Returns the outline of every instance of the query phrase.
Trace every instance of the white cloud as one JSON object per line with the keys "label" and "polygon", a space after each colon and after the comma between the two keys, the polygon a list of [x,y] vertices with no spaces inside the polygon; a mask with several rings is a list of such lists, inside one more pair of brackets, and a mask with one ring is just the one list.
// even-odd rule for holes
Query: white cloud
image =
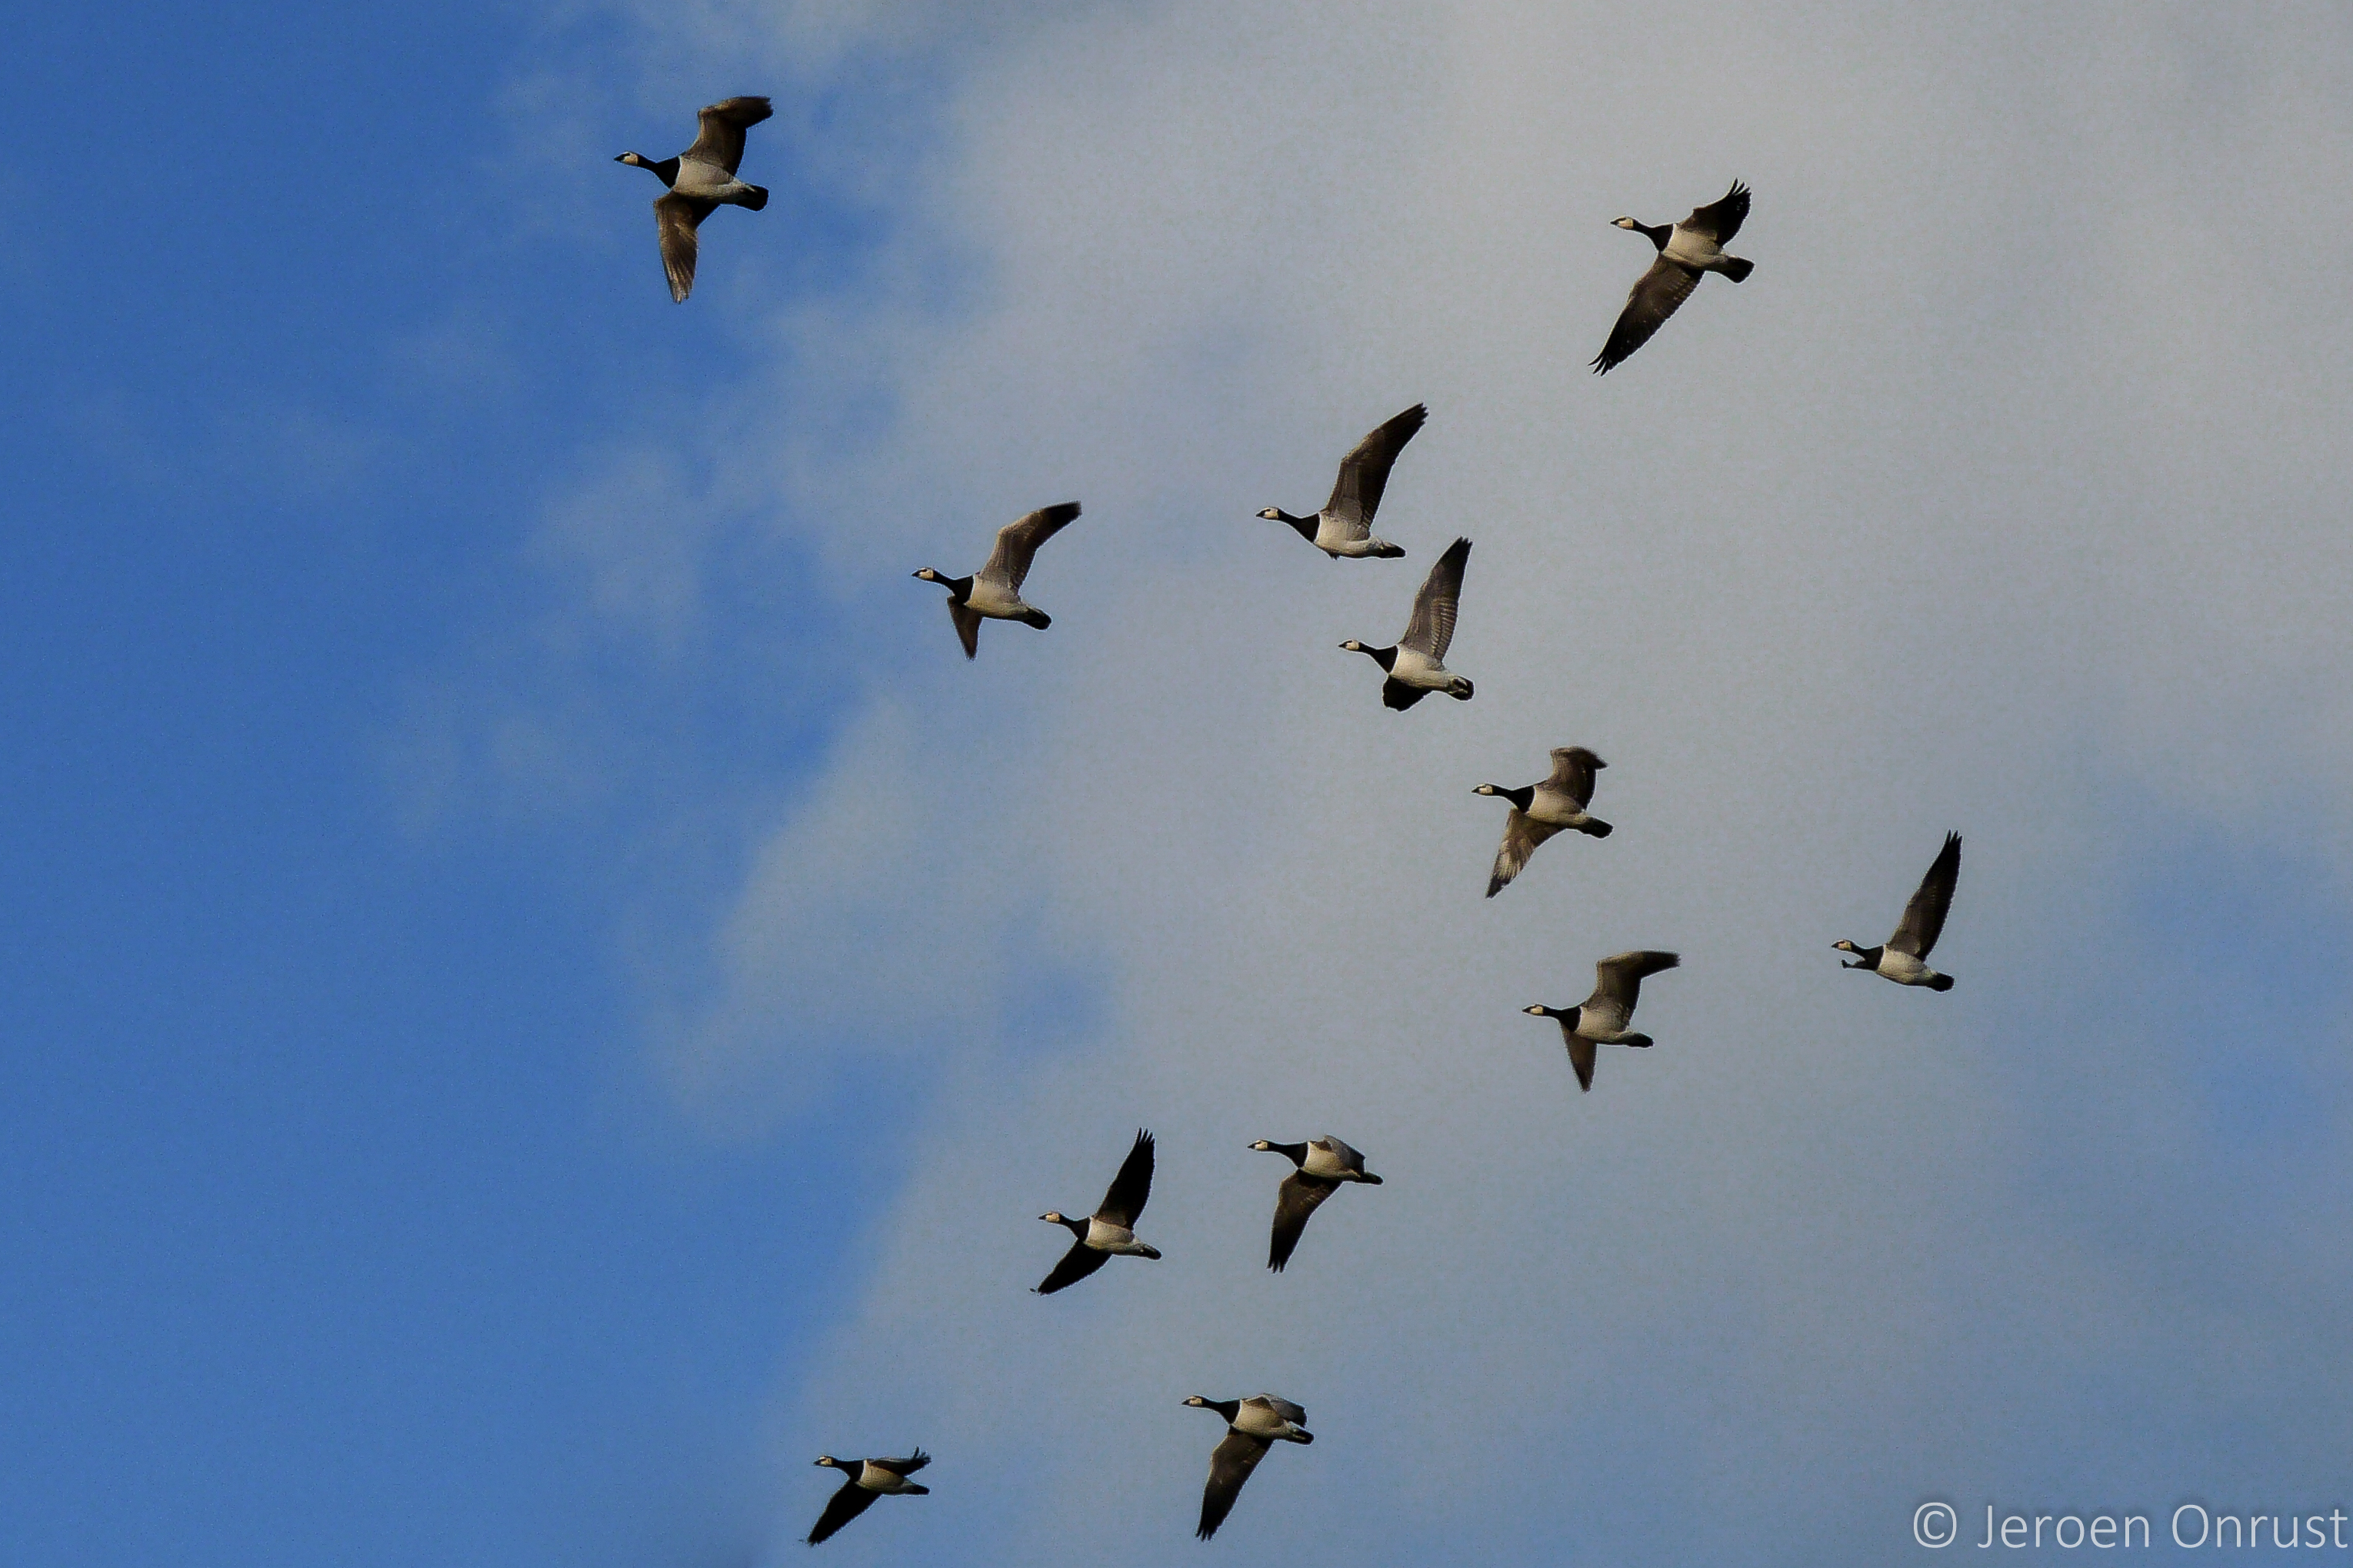
{"label": "white cloud", "polygon": [[[1308,1405],[1324,1440],[1263,1466],[1229,1529],[1253,1547],[1405,1562],[1516,1555],[1887,1561],[1920,1497],[2151,1509],[2193,1492],[2320,1501],[2353,1371],[2328,1327],[2344,1286],[2345,1068],[2307,1043],[2281,1047],[2330,1111],[2276,1207],[2187,1072],[2254,1002],[2184,984],[2130,906],[2171,847],[2145,832],[2345,858],[2347,642],[2342,272],[2348,33],[2325,16],[2252,30],[2202,13],[1841,15],[1807,26],[1736,10],[1079,8],[942,51],[947,141],[906,171],[895,303],[822,315],[786,302],[744,337],[785,345],[720,441],[773,457],[727,479],[815,559],[840,642],[781,680],[833,682],[859,714],[713,920],[712,985],[663,1030],[669,1079],[696,1108],[743,1100],[772,1118],[870,1052],[931,1064],[939,1097],[908,1112],[904,1197],[871,1242],[869,1300],[776,1418],[784,1451],[923,1440],[942,1456],[928,1503],[885,1503],[840,1546],[1019,1562],[1182,1558],[1213,1426],[1176,1400],[1270,1385]],[[1648,253],[1609,216],[1675,217],[1738,174],[1757,190],[1746,285],[1711,280],[1637,359],[1599,383],[1583,369]],[[1410,561],[1331,565],[1253,510],[1319,500],[1337,455],[1373,422],[1419,398],[1433,417],[1399,465],[1382,521]],[[1430,556],[1458,531],[1476,539],[1454,658],[1481,695],[1392,716],[1341,637],[1390,637]],[[1005,518],[1072,494],[1088,508],[1030,579],[1052,631],[991,626],[968,668],[913,565],[969,568]],[[1090,1202],[1138,1121],[1165,1139],[1148,1235],[1167,1252],[1047,1302],[1024,1295],[1056,1251],[1036,1212]],[[1567,740],[1600,750],[1610,841],[1555,845],[1497,901],[1479,899],[1499,816],[1470,786],[1525,781]],[[1608,1053],[1586,1098],[1525,1002],[1576,1000],[1598,955],[1640,942],[1687,954],[1642,1003],[1657,1050]],[[1943,999],[1838,973],[1828,942],[1881,936],[1947,826],[1970,837]],[[1329,1129],[1369,1150],[1389,1184],[1330,1205],[1287,1277],[1259,1268],[1277,1164],[1243,1144]],[[1003,1043],[1033,951],[1076,954],[1110,1005],[1084,1045],[1027,1057]],[[830,62],[922,37],[923,14],[892,10],[870,35],[833,13],[786,12]],[[940,256],[970,262],[956,310],[939,310],[921,282]],[[831,412],[848,395],[889,411],[879,433]]]}

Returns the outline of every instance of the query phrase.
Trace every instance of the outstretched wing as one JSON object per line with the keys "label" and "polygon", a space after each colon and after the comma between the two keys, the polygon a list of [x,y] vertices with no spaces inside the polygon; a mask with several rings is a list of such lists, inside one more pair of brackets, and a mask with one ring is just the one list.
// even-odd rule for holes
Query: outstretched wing
{"label": "outstretched wing", "polygon": [[1630,1015],[1637,1005],[1641,980],[1651,974],[1680,965],[1678,953],[1654,951],[1630,951],[1604,959],[1597,963],[1597,986],[1593,1000],[1596,1005],[1621,1009],[1623,1015]]}
{"label": "outstretched wing", "polygon": [[1957,832],[1948,834],[1940,851],[1907,905],[1896,931],[1886,944],[1896,951],[1926,960],[1940,935],[1957,884],[1961,839]]}
{"label": "outstretched wing", "polygon": [[1635,285],[1602,351],[1590,364],[1597,374],[1606,374],[1636,352],[1680,306],[1697,284],[1699,273],[1669,260],[1662,253]]}
{"label": "outstretched wing", "polygon": [[1121,1168],[1109,1187],[1096,1216],[1109,1223],[1132,1229],[1148,1200],[1155,1168],[1155,1141],[1150,1131],[1140,1130]]}
{"label": "outstretched wing", "polygon": [[1715,203],[1695,208],[1679,226],[1709,238],[1720,247],[1730,243],[1737,234],[1749,210],[1750,192],[1745,184],[1736,181],[1725,196]]}
{"label": "outstretched wing", "polygon": [[807,1538],[807,1542],[813,1545],[824,1542],[865,1510],[880,1494],[859,1486],[853,1470],[851,1476],[829,1499],[818,1522]]}
{"label": "outstretched wing", "polygon": [[664,269],[674,301],[682,303],[690,295],[695,278],[699,246],[697,229],[701,221],[715,209],[715,205],[672,192],[656,199],[653,205],[657,217],[659,244]]}
{"label": "outstretched wing", "polygon": [[1082,513],[1079,503],[1060,503],[1029,513],[999,530],[990,559],[978,575],[1004,584],[1009,592],[1018,595],[1038,548]]}
{"label": "outstretched wing", "polygon": [[1382,689],[1382,696],[1385,705],[1393,710],[1402,711],[1409,709],[1429,694],[1428,689],[1407,685],[1392,678],[1385,680]]}
{"label": "outstretched wing", "polygon": [[1583,747],[1563,747],[1551,750],[1552,771],[1546,782],[1546,788],[1567,795],[1582,809],[1590,803],[1596,781],[1596,771],[1608,765],[1593,752]]}
{"label": "outstretched wing", "polygon": [[1281,1183],[1272,1226],[1268,1268],[1282,1272],[1293,1253],[1313,1212],[1337,1188],[1338,1184],[1295,1171]]}
{"label": "outstretched wing", "polygon": [[1361,539],[1366,536],[1382,498],[1391,467],[1400,449],[1426,422],[1426,406],[1419,404],[1389,419],[1365,437],[1343,461],[1325,510],[1344,523],[1348,539]]}
{"label": "outstretched wing", "polygon": [[954,625],[968,660],[976,658],[977,641],[982,617],[967,605],[952,599],[948,603],[948,609]]}
{"label": "outstretched wing", "polygon": [[1558,827],[1535,821],[1514,806],[1508,813],[1503,837],[1492,871],[1486,897],[1493,898],[1523,870],[1537,847],[1559,831]]}
{"label": "outstretched wing", "polygon": [[1595,1070],[1598,1048],[1596,1043],[1577,1035],[1567,1019],[1559,1019],[1569,1060],[1578,1080],[1581,1091],[1589,1092]]}
{"label": "outstretched wing", "polygon": [[918,1447],[911,1456],[903,1458],[871,1458],[865,1462],[902,1478],[926,1468],[932,1458]]}
{"label": "outstretched wing", "polygon": [[1086,1247],[1082,1239],[1074,1244],[1035,1290],[1039,1295],[1053,1294],[1091,1275],[1103,1266],[1111,1254]]}
{"label": "outstretched wing", "polygon": [[1303,1407],[1282,1398],[1262,1392],[1257,1397],[1258,1401],[1272,1410],[1278,1415],[1295,1426],[1303,1426],[1307,1418],[1307,1414]]}
{"label": "outstretched wing", "polygon": [[1411,616],[1399,646],[1420,651],[1433,661],[1442,663],[1455,629],[1463,571],[1472,543],[1466,538],[1458,538],[1434,564],[1417,595]]}
{"label": "outstretched wing", "polygon": [[1198,1538],[1207,1540],[1212,1536],[1229,1513],[1242,1486],[1271,1443],[1231,1429],[1214,1451],[1203,1499]]}
{"label": "outstretched wing", "polygon": [[746,129],[772,116],[771,100],[762,96],[739,96],[707,106],[699,111],[700,131],[696,142],[681,156],[722,167],[731,175],[736,174],[744,148]]}

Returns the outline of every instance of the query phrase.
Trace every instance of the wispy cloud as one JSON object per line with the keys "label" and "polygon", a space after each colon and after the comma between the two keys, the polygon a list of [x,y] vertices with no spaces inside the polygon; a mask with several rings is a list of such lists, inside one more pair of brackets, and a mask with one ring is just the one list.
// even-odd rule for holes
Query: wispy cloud
{"label": "wispy cloud", "polygon": [[[906,1110],[903,1197],[871,1241],[870,1296],[776,1419],[788,1450],[922,1439],[943,1456],[934,1498],[859,1527],[876,1541],[1008,1562],[1176,1558],[1214,1431],[1176,1399],[1271,1385],[1309,1405],[1325,1441],[1264,1466],[1234,1524],[1264,1551],[1342,1550],[1370,1562],[1536,1552],[1885,1562],[1921,1495],[2130,1503],[2237,1487],[2318,1498],[2353,1390],[2331,1326],[2345,1286],[2343,984],[2314,963],[2188,985],[2198,946],[2153,943],[2147,899],[2186,841],[2207,847],[2180,898],[2236,898],[2266,921],[2283,853],[2327,855],[2300,908],[2341,932],[2349,549],[2341,530],[2344,315],[2278,266],[2276,214],[2322,257],[2341,250],[2346,32],[2321,21],[2252,34],[2186,12],[2014,25],[1978,12],[1769,28],[1736,14],[1075,8],[1008,31],[930,33],[930,13],[707,10],[648,68],[667,84],[718,41],[809,50],[802,90],[849,94],[868,50],[921,51],[941,84],[935,143],[871,165],[905,182],[856,310],[781,297],[740,334],[760,368],[725,388],[728,502],[796,553],[786,601],[828,628],[777,663],[715,658],[681,677],[825,693],[838,713],[823,767],[779,792],[699,960],[659,990],[659,1076],[689,1108],[786,1123],[832,1075],[918,1059],[937,1092]],[[730,551],[652,498],[712,458],[700,433],[594,469],[548,515],[572,613],[667,650]],[[1648,253],[1606,220],[1674,217],[1739,174],[1757,189],[1746,285],[1710,281],[1640,358],[1599,384],[1583,368]],[[1167,1254],[1044,1303],[1023,1294],[1053,1250],[1029,1215],[1092,1201],[1128,1126],[1164,1134],[1150,1234]],[[1358,433],[1413,400],[1432,406],[1383,512],[1411,562],[1334,566],[1251,511],[1315,501]],[[1458,531],[1476,539],[1454,658],[1480,698],[1389,715],[1340,637],[1393,636],[1425,560]],[[971,566],[1006,518],[1071,495],[1088,507],[1030,580],[1053,630],[992,627],[966,667],[913,565]],[[1495,902],[1479,898],[1499,816],[1470,785],[1522,782],[1568,740],[1602,752],[1609,842],[1556,846]],[[1640,942],[1687,954],[1642,1003],[1657,1050],[1610,1054],[1587,1098],[1523,1004],[1579,997],[1598,955]],[[1838,973],[1829,941],[1878,939],[1947,826],[1969,835],[1945,999]],[[2262,987],[2297,993],[2294,1077],[2331,1110],[2300,1133],[2293,1206],[2211,1098],[2284,1061],[2240,1046]],[[1343,1197],[1283,1279],[1260,1268],[1275,1175],[1247,1141],[1331,1130],[1371,1151],[1390,1184]],[[1107,998],[1071,1049],[1020,1057],[1022,990],[1058,952]]]}

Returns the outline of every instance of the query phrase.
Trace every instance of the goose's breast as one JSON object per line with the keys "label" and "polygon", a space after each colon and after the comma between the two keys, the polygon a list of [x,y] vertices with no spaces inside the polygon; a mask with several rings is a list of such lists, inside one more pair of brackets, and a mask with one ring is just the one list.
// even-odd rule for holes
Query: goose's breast
{"label": "goose's breast", "polygon": [[1916,957],[1890,948],[1883,950],[1877,967],[1877,973],[1900,983],[1910,983],[1918,979],[1927,972],[1927,965]]}
{"label": "goose's breast", "polygon": [[1672,231],[1663,253],[1667,259],[1688,267],[1704,268],[1723,254],[1715,242],[1677,226]]}
{"label": "goose's breast", "polygon": [[1451,683],[1451,677],[1440,665],[1418,650],[1399,646],[1390,673],[1391,678],[1408,685],[1432,689],[1441,689]]}
{"label": "goose's breast", "polygon": [[1000,583],[976,577],[967,597],[967,607],[976,614],[994,618],[1017,619],[1027,608],[1018,595],[1007,591]]}
{"label": "goose's breast", "polygon": [[1585,813],[1567,795],[1538,785],[1531,799],[1531,803],[1525,815],[1537,822],[1555,826],[1569,826],[1585,820]]}

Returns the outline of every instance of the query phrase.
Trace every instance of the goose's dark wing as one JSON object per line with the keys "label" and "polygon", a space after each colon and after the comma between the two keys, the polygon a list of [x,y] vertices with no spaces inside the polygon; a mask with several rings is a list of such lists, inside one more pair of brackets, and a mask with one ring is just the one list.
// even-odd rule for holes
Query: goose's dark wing
{"label": "goose's dark wing", "polygon": [[1429,694],[1428,689],[1406,685],[1392,678],[1385,681],[1382,690],[1383,700],[1387,707],[1400,711],[1408,710]]}
{"label": "goose's dark wing", "polygon": [[671,192],[656,200],[653,205],[657,217],[659,244],[664,269],[674,301],[682,302],[689,297],[694,281],[698,257],[697,229],[701,221],[715,209],[716,205]]}
{"label": "goose's dark wing", "polygon": [[1229,1428],[1227,1436],[1213,1452],[1208,1479],[1204,1491],[1198,1539],[1210,1539],[1231,1510],[1240,1490],[1271,1442]]}
{"label": "goose's dark wing", "polygon": [[1411,616],[1398,646],[1414,648],[1441,665],[1455,628],[1463,571],[1472,543],[1466,538],[1458,538],[1436,562],[1417,595]]}
{"label": "goose's dark wing", "polygon": [[1567,1019],[1559,1019],[1568,1058],[1579,1083],[1581,1091],[1589,1092],[1596,1067],[1597,1056],[1597,1043],[1577,1036]]}
{"label": "goose's dark wing", "polygon": [[707,106],[699,111],[700,129],[697,140],[681,157],[720,166],[732,175],[737,172],[744,147],[747,128],[772,117],[771,100],[762,96],[739,96]]}
{"label": "goose's dark wing", "polygon": [[1597,374],[1606,374],[1635,353],[1680,306],[1696,285],[1700,274],[1670,260],[1662,253],[1635,286],[1602,351],[1590,364]]}
{"label": "goose's dark wing", "polygon": [[1039,1294],[1052,1294],[1092,1274],[1108,1262],[1109,1253],[1088,1247],[1082,1239],[1075,1242],[1035,1290]]}
{"label": "goose's dark wing", "polygon": [[1060,503],[1027,514],[998,531],[993,553],[978,575],[1002,583],[1017,595],[1039,546],[1082,514],[1079,503]]}
{"label": "goose's dark wing", "polygon": [[1637,1005],[1641,980],[1651,974],[1680,965],[1678,953],[1654,951],[1630,951],[1604,959],[1597,963],[1597,988],[1592,1000],[1598,1005],[1615,1005],[1630,1015]]}
{"label": "goose's dark wing", "polygon": [[902,1479],[925,1468],[932,1458],[918,1447],[912,1456],[902,1458],[881,1458],[867,1459],[867,1463],[898,1476]]}
{"label": "goose's dark wing", "polygon": [[1957,833],[1949,833],[1939,852],[1908,904],[1895,931],[1886,945],[1894,950],[1926,960],[1940,935],[1957,884],[1961,839]]}
{"label": "goose's dark wing", "polygon": [[1108,1188],[1097,1216],[1109,1223],[1132,1229],[1148,1200],[1155,1166],[1155,1140],[1149,1131],[1140,1130],[1121,1168]]}
{"label": "goose's dark wing", "polygon": [[952,599],[948,602],[949,614],[968,660],[976,658],[977,641],[982,617],[966,605]]}
{"label": "goose's dark wing", "polygon": [[1312,1214],[1336,1188],[1338,1184],[1295,1171],[1281,1184],[1273,1219],[1268,1266],[1271,1270],[1282,1271],[1292,1255]]}
{"label": "goose's dark wing", "polygon": [[1552,771],[1546,783],[1547,787],[1569,795],[1581,809],[1589,805],[1595,785],[1597,770],[1607,765],[1597,754],[1583,747],[1561,747],[1551,751]]}
{"label": "goose's dark wing", "polygon": [[1388,475],[1397,455],[1426,421],[1426,407],[1419,404],[1389,419],[1365,437],[1343,461],[1325,510],[1345,523],[1350,538],[1366,538],[1382,498]]}
{"label": "goose's dark wing", "polygon": [[829,1499],[818,1522],[807,1538],[807,1542],[813,1545],[824,1542],[865,1510],[880,1494],[859,1486],[854,1469],[849,1478]]}
{"label": "goose's dark wing", "polygon": [[1493,898],[1522,871],[1537,847],[1559,831],[1556,826],[1535,821],[1515,806],[1509,811],[1501,843],[1492,871],[1486,897]]}
{"label": "goose's dark wing", "polygon": [[1710,237],[1719,246],[1729,244],[1736,235],[1749,211],[1750,193],[1745,184],[1736,181],[1725,196],[1715,203],[1695,208],[1679,227]]}

